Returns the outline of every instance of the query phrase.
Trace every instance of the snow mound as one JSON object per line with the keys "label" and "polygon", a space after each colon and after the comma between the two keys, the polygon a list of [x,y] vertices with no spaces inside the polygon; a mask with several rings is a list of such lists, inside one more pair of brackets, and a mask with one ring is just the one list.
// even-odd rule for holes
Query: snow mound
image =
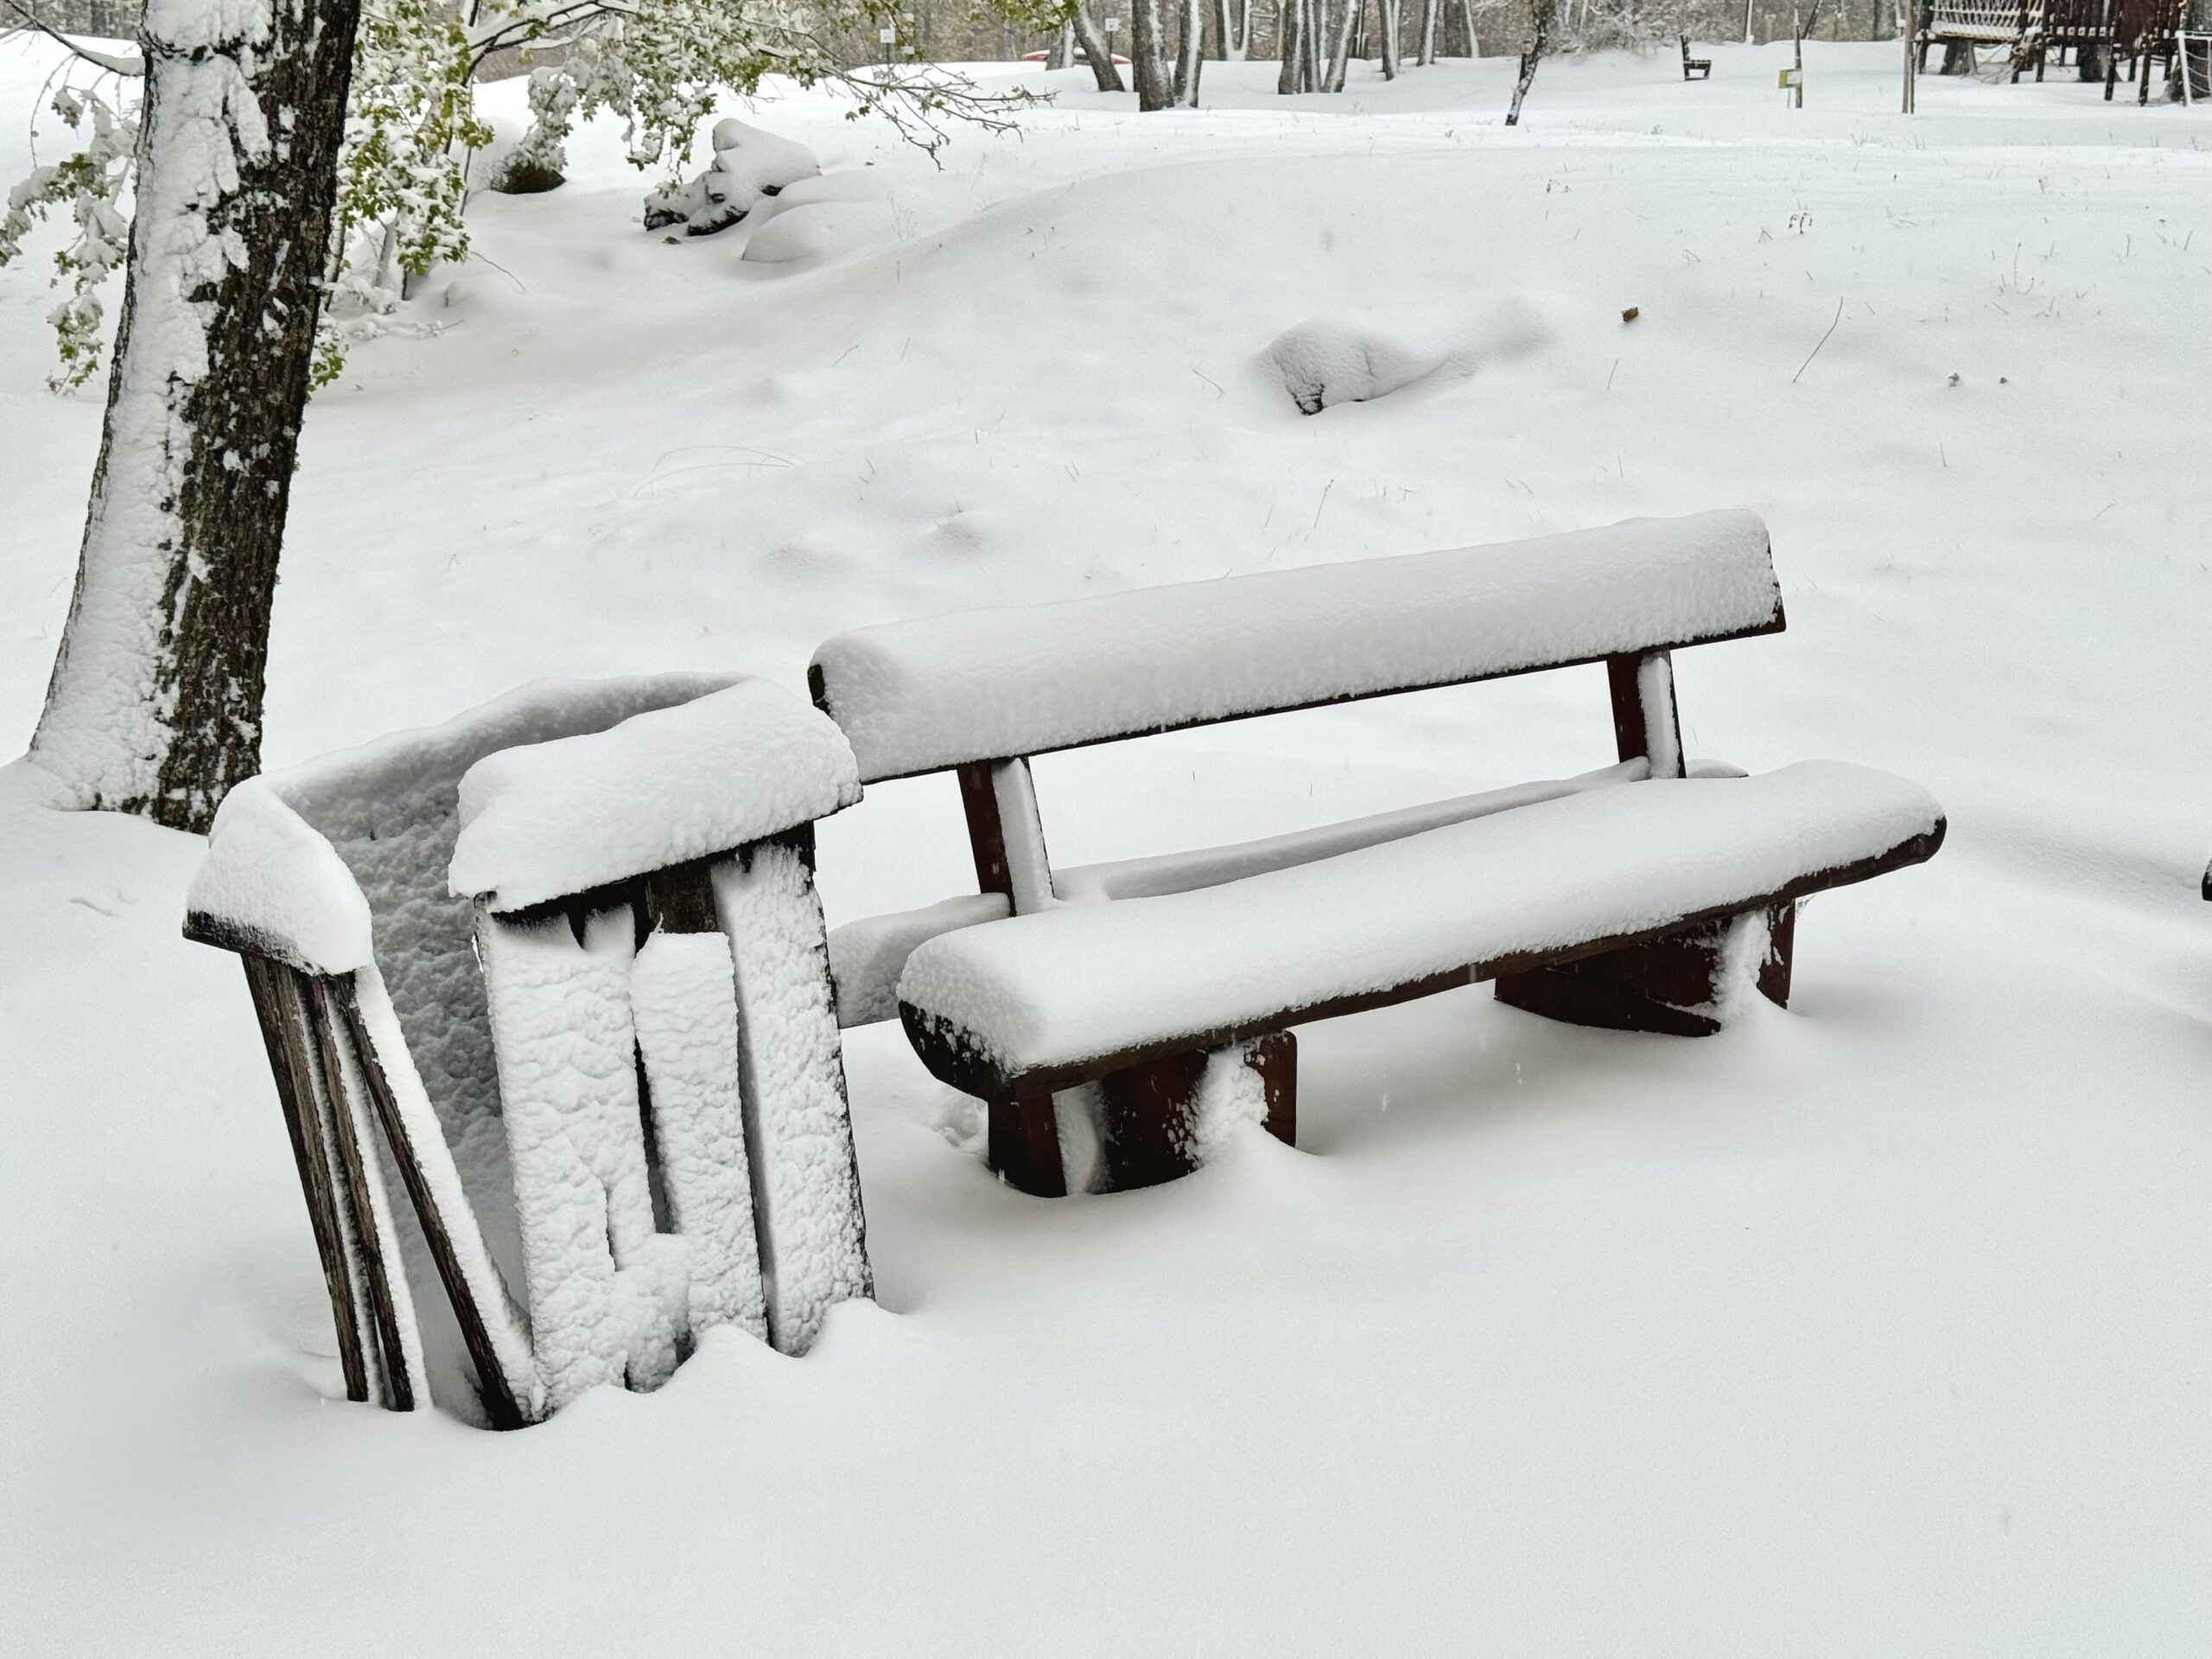
{"label": "snow mound", "polygon": [[755,225],[763,224],[796,207],[833,202],[889,202],[894,194],[889,183],[875,172],[863,168],[850,168],[838,172],[812,175],[797,181],[755,210]]}
{"label": "snow mound", "polygon": [[751,237],[741,257],[746,263],[786,264],[805,259],[830,257],[896,240],[892,212],[888,202],[848,200],[804,203],[781,213]]}
{"label": "snow mound", "polygon": [[1387,395],[1434,372],[1446,361],[1445,353],[1426,353],[1406,347],[1352,322],[1325,318],[1300,322],[1281,334],[1266,348],[1263,358],[1301,411],[1311,416],[1337,404],[1367,401]]}

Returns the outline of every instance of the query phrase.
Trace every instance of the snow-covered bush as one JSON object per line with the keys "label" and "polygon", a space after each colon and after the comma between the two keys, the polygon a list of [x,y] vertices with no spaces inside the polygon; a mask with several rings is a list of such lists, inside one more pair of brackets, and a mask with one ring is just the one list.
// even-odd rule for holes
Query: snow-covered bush
{"label": "snow-covered bush", "polygon": [[[563,143],[575,120],[607,111],[622,121],[632,164],[679,179],[697,125],[726,92],[749,95],[772,73],[805,86],[834,82],[851,95],[850,118],[881,114],[909,141],[932,151],[948,141],[954,120],[1001,127],[1030,92],[980,92],[969,79],[924,65],[853,71],[834,55],[828,42],[836,28],[873,28],[893,14],[885,0],[836,0],[814,10],[774,0],[482,0],[458,10],[435,0],[365,0],[356,44],[339,200],[329,253],[329,294],[320,328],[313,381],[325,385],[340,372],[348,341],[389,330],[411,278],[467,255],[467,162],[492,137],[475,111],[473,73],[493,52],[541,45],[566,48],[563,62],[532,73],[531,124],[495,188],[550,188],[563,164]],[[62,88],[53,106],[79,137],[74,155],[37,168],[10,192],[0,230],[0,266],[16,256],[33,218],[65,206],[79,225],[79,238],[59,259],[71,296],[52,315],[62,360],[56,388],[80,385],[99,366],[101,308],[96,291],[126,246],[141,68],[137,60],[73,47],[94,79]]]}

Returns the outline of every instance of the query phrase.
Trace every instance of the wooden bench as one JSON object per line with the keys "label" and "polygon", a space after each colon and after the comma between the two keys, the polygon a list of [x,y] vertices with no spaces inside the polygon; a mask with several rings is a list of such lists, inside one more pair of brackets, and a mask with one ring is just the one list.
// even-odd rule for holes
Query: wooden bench
{"label": "wooden bench", "polygon": [[[1757,779],[1686,767],[1674,702],[1673,650],[1781,631],[1784,620],[1764,524],[1749,512],[1717,512],[1491,546],[1253,575],[1039,606],[960,613],[857,631],[825,642],[810,669],[815,697],[851,740],[864,783],[952,769],[958,774],[982,896],[840,929],[831,945],[843,1024],[897,1014],[933,1075],[988,1103],[990,1164],[1025,1192],[1064,1194],[1077,1106],[1094,1112],[1103,1180],[1075,1182],[1110,1190],[1170,1178],[1190,1167],[1205,1101],[1226,1098],[1294,1139],[1294,1026],[1489,979],[1516,1007],[1577,1023],[1690,1035],[1716,1030],[1731,988],[1751,980],[1777,1004],[1787,999],[1796,899],[1929,858],[1945,829],[1936,802],[1903,779],[1834,763],[1808,763]],[[1607,665],[1618,762],[1608,769],[1236,847],[1073,871],[1052,867],[1031,783],[1031,755],[1243,717],[1599,661]]]}
{"label": "wooden bench", "polygon": [[1713,66],[1711,59],[1693,57],[1690,53],[1690,43],[1687,34],[1680,36],[1682,70],[1685,80],[1709,79]]}

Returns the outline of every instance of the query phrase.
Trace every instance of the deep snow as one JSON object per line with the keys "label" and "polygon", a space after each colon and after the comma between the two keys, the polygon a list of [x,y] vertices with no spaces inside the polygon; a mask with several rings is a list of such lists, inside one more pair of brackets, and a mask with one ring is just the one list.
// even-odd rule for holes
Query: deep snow
{"label": "deep snow", "polygon": [[[309,418],[275,630],[267,757],[272,766],[450,713],[542,673],[754,671],[792,685],[828,634],[929,611],[1471,543],[1737,504],[1768,519],[1790,631],[1681,656],[1685,742],[1756,769],[1829,755],[1912,777],[1944,803],[1952,833],[1936,862],[1814,902],[1801,922],[1796,1002],[1701,1043],[1566,1029],[1464,992],[1302,1032],[1301,1150],[1248,1135],[1191,1180],[1113,1198],[1032,1201],[989,1180],[972,1111],[920,1072],[894,1026],[846,1033],[879,1307],[841,1306],[803,1361],[721,1332],[654,1396],[594,1390],[546,1426],[508,1437],[346,1406],[291,1165],[237,968],[176,934],[198,842],[127,819],[45,813],[35,773],[0,772],[0,1626],[20,1653],[824,1650],[2157,1653],[2200,1649],[2212,1621],[2212,913],[2195,889],[2212,836],[2204,469],[2212,364],[2212,115],[2100,102],[2093,87],[1922,81],[1920,117],[1897,118],[1894,46],[1811,47],[1804,112],[1772,88],[1785,48],[1716,48],[1713,81],[1686,86],[1668,56],[1546,65],[1520,131],[1500,128],[1510,64],[1452,66],[1283,102],[1261,66],[1206,72],[1213,110],[1143,118],[1080,89],[1007,139],[963,137],[939,171],[815,97],[764,103],[745,118],[889,180],[892,244],[829,261],[745,262],[746,229],[673,245],[634,228],[643,181],[594,130],[563,191],[472,208],[481,260],[433,281],[421,311],[454,327],[369,344]],[[1250,837],[1609,761],[1602,677],[1574,671],[1046,758],[1036,771],[1054,857],[1069,863]],[[46,394],[48,296],[35,267],[0,275],[0,728],[28,734],[67,602],[101,398]],[[968,888],[955,791],[943,779],[880,786],[822,830],[821,874],[833,922]],[[1378,401],[1299,415],[1263,353],[1320,317],[1450,365]],[[0,165],[11,177],[47,48],[0,41]]]}

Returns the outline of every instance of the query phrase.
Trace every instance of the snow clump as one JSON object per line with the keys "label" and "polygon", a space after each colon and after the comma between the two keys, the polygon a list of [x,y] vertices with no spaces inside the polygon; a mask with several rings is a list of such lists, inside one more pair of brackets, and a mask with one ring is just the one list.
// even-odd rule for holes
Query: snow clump
{"label": "snow clump", "polygon": [[1338,403],[1370,401],[1397,390],[1433,372],[1445,362],[1443,353],[1425,354],[1412,351],[1353,323],[1325,318],[1305,321],[1281,334],[1265,349],[1264,359],[1301,411],[1311,416]]}

